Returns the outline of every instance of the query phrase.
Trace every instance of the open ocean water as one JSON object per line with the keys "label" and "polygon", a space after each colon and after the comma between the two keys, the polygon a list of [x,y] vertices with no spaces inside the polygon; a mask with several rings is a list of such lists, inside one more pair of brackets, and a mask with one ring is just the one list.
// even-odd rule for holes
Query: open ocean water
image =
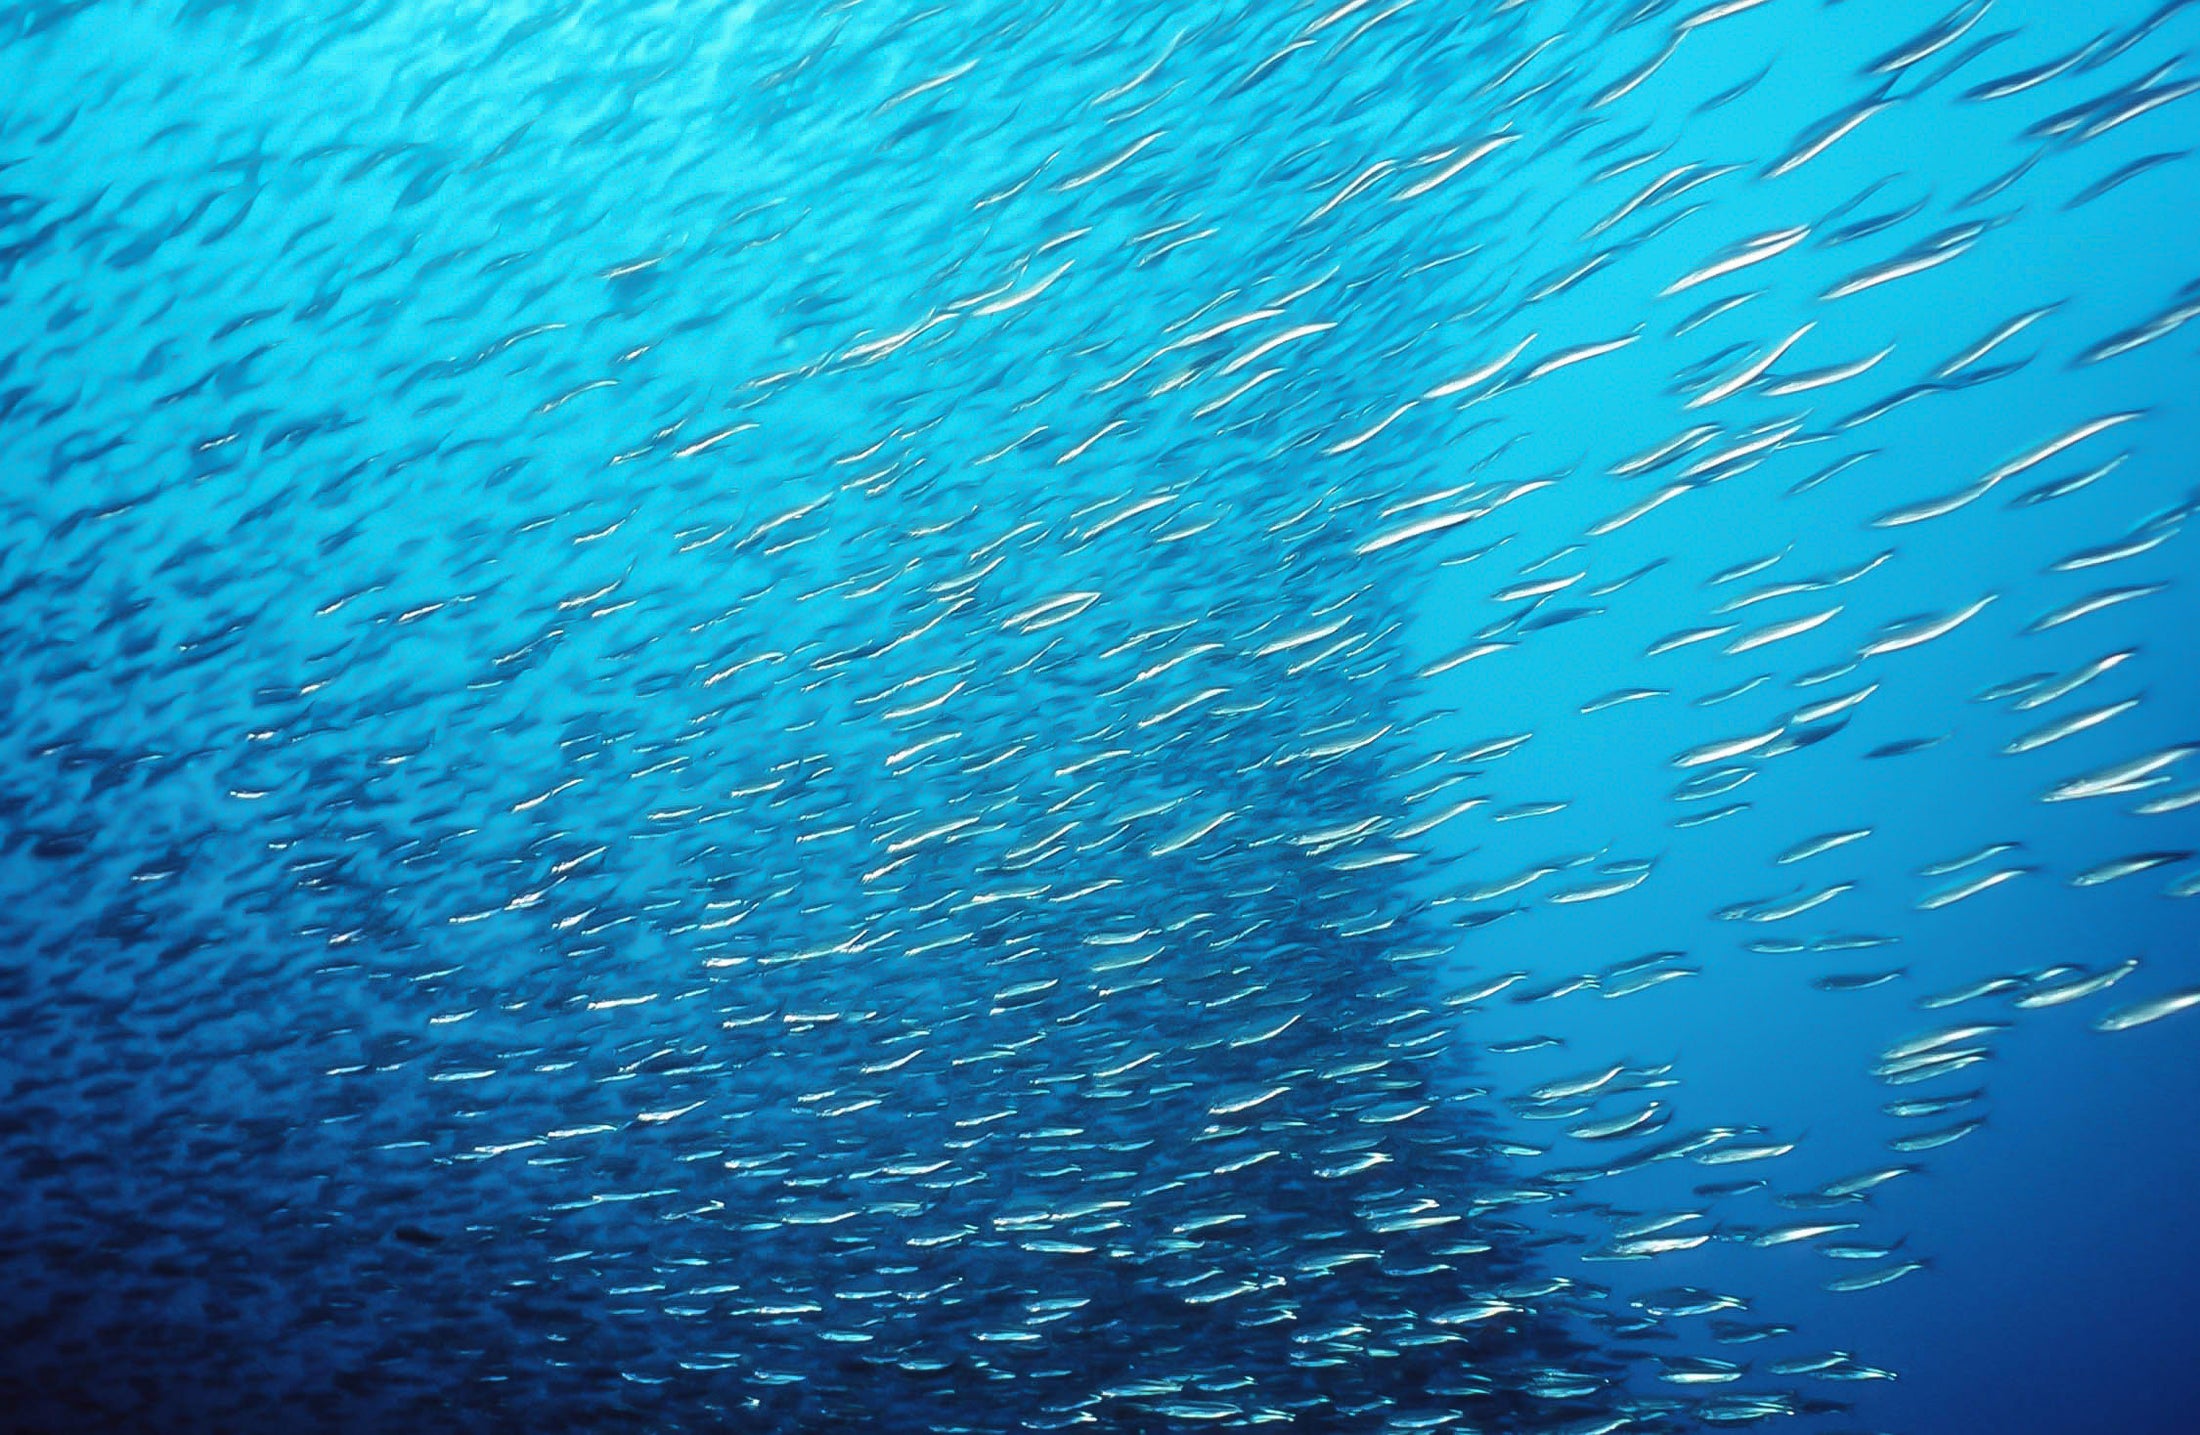
{"label": "open ocean water", "polygon": [[2200,574],[2200,349],[2200,8],[2181,0],[1389,0],[1115,3],[0,0],[0,1429],[25,1432],[1368,1431],[2194,1432],[2200,1420]]}

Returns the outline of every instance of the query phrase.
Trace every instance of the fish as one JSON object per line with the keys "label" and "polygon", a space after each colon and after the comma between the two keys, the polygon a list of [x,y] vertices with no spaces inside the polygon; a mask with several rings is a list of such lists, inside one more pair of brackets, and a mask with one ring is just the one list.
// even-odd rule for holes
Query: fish
{"label": "fish", "polygon": [[2090,729],[2136,708],[2141,700],[2132,698],[2066,716],[2021,735],[2003,746],[2003,753],[2014,755],[2029,752]]}
{"label": "fish", "polygon": [[1920,899],[1916,904],[1919,911],[1938,910],[1977,895],[2036,870],[2031,866],[2017,865],[1998,869],[1942,887]]}
{"label": "fish", "polygon": [[1660,292],[1659,297],[1668,297],[1699,285],[1765,262],[1787,252],[1807,238],[1810,231],[1807,226],[1792,226],[1768,232],[1737,242],[1707,263],[1674,280]]}
{"label": "fish", "polygon": [[1867,760],[1905,756],[1931,748],[1946,740],[1946,734],[1934,736],[1924,736],[1901,739],[1873,748],[1865,754]]}
{"label": "fish", "polygon": [[2094,1024],[2096,1029],[2105,1032],[2119,1032],[2150,1024],[2200,1005],[2200,987],[2176,991],[2118,1008],[2098,1019]]}
{"label": "fish", "polygon": [[1984,226],[1974,222],[1950,226],[1918,242],[1893,258],[1857,271],[1823,291],[1819,297],[1822,302],[1836,301],[1935,269],[1960,257],[1972,247],[1984,232]]}
{"label": "fish", "polygon": [[1805,494],[1875,456],[1878,451],[1866,450],[1836,460],[1790,486],[1786,491],[1785,496],[1792,498]]}
{"label": "fish", "polygon": [[[1989,470],[1975,482],[1949,494],[1886,512],[1871,521],[1874,527],[1900,527],[1944,516],[1971,504],[2008,479],[2021,474],[2076,445],[2119,426],[2145,417],[2144,410],[2127,410],[2107,414],[2078,425]],[[1989,350],[2000,340],[1991,336],[1975,355],[1967,351],[1952,369],[1959,370]]]}
{"label": "fish", "polygon": [[1885,53],[1865,67],[1865,73],[1878,75],[1897,74],[1931,57],[1969,32],[1990,9],[1990,0],[1966,0],[1946,16],[1917,35]]}
{"label": "fish", "polygon": [[1861,704],[1879,690],[1880,684],[1875,682],[1853,692],[1807,705],[1793,712],[1788,719],[1790,728],[1806,727],[1821,723],[1848,711]]}
{"label": "fish", "polygon": [[1749,810],[1750,804],[1746,802],[1737,802],[1679,818],[1673,819],[1672,825],[1677,828],[1698,827],[1738,815]]}
{"label": "fish", "polygon": [[2123,962],[2095,974],[2080,974],[2069,978],[2037,983],[2028,991],[2014,998],[2013,1005],[2021,1009],[2036,1009],[2060,1005],[2096,994],[2107,989],[2136,971],[2139,965],[2138,958],[2129,958]]}
{"label": "fish", "polygon": [[2055,674],[2042,672],[2027,674],[1992,685],[1975,695],[1974,701],[1990,703],[2021,696],[2036,689],[2053,678]]}
{"label": "fish", "polygon": [[1652,643],[1644,652],[1645,657],[1654,657],[1687,646],[1717,638],[1733,631],[1736,625],[1729,624],[1694,627],[1678,630]]}
{"label": "fish", "polygon": [[1674,756],[1671,764],[1677,768],[1687,769],[1726,761],[1767,746],[1786,732],[1784,723],[1760,733],[1716,740],[1696,746]]}
{"label": "fish", "polygon": [[1894,969],[1886,972],[1831,975],[1817,979],[1813,984],[1820,990],[1832,992],[1842,992],[1866,990],[1902,979],[1907,973],[1902,969]]}
{"label": "fish", "polygon": [[1991,603],[1996,595],[1990,594],[1961,609],[1901,621],[1886,626],[1878,637],[1864,645],[1857,654],[1861,659],[1907,650],[1941,638],[1975,617]]}
{"label": "fish", "polygon": [[1689,400],[1683,407],[1692,410],[1721,402],[1757,382],[1794,345],[1815,328],[1815,323],[1806,323],[1772,346],[1762,355],[1752,358]]}
{"label": "fish", "polygon": [[1701,975],[1701,968],[1669,967],[1601,980],[1598,987],[1599,995],[1608,1000],[1635,995],[1672,982]]}
{"label": "fish", "polygon": [[1512,348],[1493,359],[1452,379],[1439,384],[1422,395],[1423,401],[1433,401],[1451,397],[1472,389],[1496,377],[1513,364],[1539,336],[1531,332],[1525,336]]}
{"label": "fish", "polygon": [[1714,1165],[1728,1165],[1776,1158],[1796,1150],[1795,1143],[1770,1142],[1718,1147],[1695,1157],[1699,1164]]}
{"label": "fish", "polygon": [[1513,387],[1525,386],[1556,372],[1628,347],[1640,338],[1640,330],[1620,336],[1568,346],[1555,351],[1530,366]]}
{"label": "fish", "polygon": [[2117,470],[2131,456],[2128,450],[2100,464],[2045,482],[2009,500],[2008,505],[2011,509],[2032,507],[2081,491]]}
{"label": "fish", "polygon": [[1839,615],[1843,610],[1842,605],[1834,605],[1817,613],[1789,619],[1753,630],[1729,642],[1722,651],[1729,655],[1734,655],[1764,647],[1815,629]]}
{"label": "fish", "polygon": [[2079,550],[2049,566],[2049,572],[2074,572],[2141,555],[2152,550],[2176,535],[2175,527],[2162,527],[2148,531],[2144,530],[2129,537],[2106,544]]}
{"label": "fish", "polygon": [[2028,633],[2044,632],[2124,603],[2151,596],[2166,590],[2167,582],[2110,587],[2082,596],[2037,617],[2024,629]]}
{"label": "fish", "polygon": [[1919,1056],[1940,1048],[1957,1045],[2007,1029],[2008,1023],[1989,1022],[1963,1024],[1902,1042],[1888,1048],[1883,1054],[1883,1061],[1898,1062]]}
{"label": "fish", "polygon": [[1741,682],[1713,693],[1707,694],[1695,700],[1695,705],[1699,707],[1709,707],[1735,699],[1755,690],[1771,680],[1771,674],[1758,674]]}
{"label": "fish", "polygon": [[2190,860],[2194,854],[2189,849],[2138,853],[2108,860],[2073,875],[2071,885],[2081,887],[2096,886],[2142,872]]}
{"label": "fish", "polygon": [[1821,155],[1872,117],[1890,108],[1893,102],[1876,96],[1850,105],[1808,128],[1793,141],[1786,152],[1762,171],[1764,179],[1775,179],[1792,172]]}
{"label": "fish", "polygon": [[1763,1248],[1814,1240],[1824,1236],[1859,1229],[1858,1222],[1815,1222],[1785,1226],[1758,1233],[1749,1240],[1752,1246]]}
{"label": "fish", "polygon": [[1998,325],[1991,331],[1944,362],[1936,372],[1936,377],[1950,377],[1978,363],[1995,350],[2056,312],[2061,306],[2056,303],[2023,311]]}
{"label": "fish", "polygon": [[2096,39],[2080,46],[2063,56],[1990,81],[1983,82],[1964,92],[1962,99],[1974,102],[1997,100],[2016,95],[2060,77],[2095,53],[2100,48],[2100,41]]}
{"label": "fish", "polygon": [[1815,938],[1811,943],[1811,950],[1818,952],[1836,952],[1865,950],[1897,944],[1901,939],[1893,935],[1860,933],[1832,933]]}
{"label": "fish", "polygon": [[1939,1010],[2022,989],[2025,984],[2021,978],[2009,975],[1995,975],[1976,980],[1945,991],[1919,998],[1916,1004],[1920,1009]]}
{"label": "fish", "polygon": [[1670,1384],[1687,1385],[1725,1384],[1741,1379],[1745,1372],[1745,1368],[1732,1362],[1697,1356],[1665,1357],[1658,1378]]}
{"label": "fish", "polygon": [[2098,677],[2112,671],[2138,654],[2138,649],[2123,649],[2102,656],[2059,678],[2045,680],[2032,691],[2020,698],[2014,706],[2017,711],[2030,711],[2057,700]]}
{"label": "fish", "polygon": [[2121,357],[2172,334],[2196,317],[2200,317],[2200,302],[2174,303],[2142,323],[2111,335],[2091,346],[2078,356],[2078,364],[2089,366]]}
{"label": "fish", "polygon": [[2140,790],[2166,780],[2163,771],[2200,749],[2200,744],[2179,743],[2082,775],[2061,781],[2041,795],[2042,802],[2059,802],[2122,794]]}
{"label": "fish", "polygon": [[1906,1165],[1878,1168],[1833,1181],[1820,1188],[1823,1193],[1835,1196],[1850,1196],[1863,1194],[1904,1176],[1917,1174],[1920,1168]]}
{"label": "fish", "polygon": [[1981,1128],[1985,1123],[1983,1118],[1971,1118],[1931,1131],[1896,1138],[1888,1142],[1890,1149],[1903,1153],[1908,1153],[1936,1149],[1953,1143]]}
{"label": "fish", "polygon": [[1988,1059],[1992,1055],[1986,1048],[1973,1047],[1925,1054],[1898,1062],[1883,1063],[1873,1068],[1873,1075],[1889,1085],[1900,1086],[1918,1084],[1954,1074]]}
{"label": "fish", "polygon": [[1886,1114],[1904,1119],[1929,1117],[1974,1104],[1985,1096],[1983,1089],[1936,1098],[1922,1098],[1885,1104],[1882,1109]]}
{"label": "fish", "polygon": [[1884,1286],[1928,1267],[1922,1261],[1905,1261],[1867,1271],[1855,1276],[1839,1278],[1825,1284],[1824,1289],[1836,1293],[1855,1293]]}
{"label": "fish", "polygon": [[1748,914],[1748,920],[1762,922],[1784,921],[1818,907],[1855,888],[1857,884],[1853,882],[1836,882],[1815,892],[1757,907]]}
{"label": "fish", "polygon": [[1918,869],[1918,876],[1935,877],[1948,875],[2007,852],[2018,850],[2023,844],[2014,842],[1991,843],[1958,857],[1930,863]]}
{"label": "fish", "polygon": [[1670,1119],[1670,1114],[1664,1103],[1653,1101],[1636,1111],[1619,1116],[1607,1118],[1570,1128],[1567,1134],[1575,1139],[1596,1141],[1616,1139],[1652,1131]]}
{"label": "fish", "polygon": [[1805,860],[1871,836],[1873,828],[1852,828],[1829,832],[1798,842],[1774,858],[1775,863],[1783,865]]}
{"label": "fish", "polygon": [[1672,690],[1641,687],[1614,690],[1581,706],[1579,710],[1584,715],[1629,703],[1670,695]]}

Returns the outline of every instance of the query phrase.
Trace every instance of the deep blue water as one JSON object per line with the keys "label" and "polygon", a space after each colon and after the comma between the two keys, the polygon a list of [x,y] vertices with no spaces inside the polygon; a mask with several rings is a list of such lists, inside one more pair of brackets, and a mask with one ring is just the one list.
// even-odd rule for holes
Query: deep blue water
{"label": "deep blue water", "polygon": [[2200,501],[2193,6],[1972,0],[1946,11],[1872,0],[1122,5],[274,3],[0,3],[0,1287],[0,1428],[30,1431],[1095,1430],[2178,1432],[2195,1428],[2200,957],[2200,612],[2185,524]]}

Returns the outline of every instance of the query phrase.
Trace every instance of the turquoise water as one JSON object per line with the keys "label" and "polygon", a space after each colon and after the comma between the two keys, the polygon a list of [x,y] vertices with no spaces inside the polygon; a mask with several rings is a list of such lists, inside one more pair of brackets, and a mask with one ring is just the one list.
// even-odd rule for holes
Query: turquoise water
{"label": "turquoise water", "polygon": [[1431,1430],[2182,1431],[2189,1423],[2200,856],[2200,642],[2185,525],[2195,500],[2191,7],[2020,3],[1118,5],[0,4],[0,1173],[0,1426],[30,1430]]}

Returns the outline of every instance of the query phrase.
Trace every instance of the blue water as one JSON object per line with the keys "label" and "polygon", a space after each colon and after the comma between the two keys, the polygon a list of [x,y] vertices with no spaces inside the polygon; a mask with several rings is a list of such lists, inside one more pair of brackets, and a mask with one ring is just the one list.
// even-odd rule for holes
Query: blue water
{"label": "blue water", "polygon": [[2008,0],[1266,5],[138,3],[0,3],[0,1080],[0,1428],[39,1431],[909,1430],[2184,1431],[2193,1427],[2200,1014],[2173,999],[2200,990],[2200,615],[2187,522],[2197,501],[2194,7]]}

